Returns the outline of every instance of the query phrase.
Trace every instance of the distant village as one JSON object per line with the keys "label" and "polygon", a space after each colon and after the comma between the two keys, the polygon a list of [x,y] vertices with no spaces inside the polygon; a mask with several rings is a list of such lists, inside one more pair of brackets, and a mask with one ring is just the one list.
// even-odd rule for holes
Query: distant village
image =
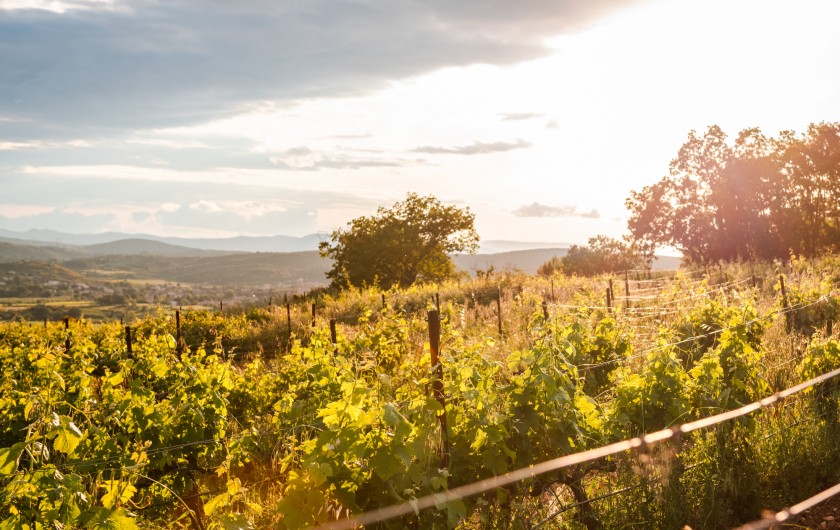
{"label": "distant village", "polygon": [[124,280],[104,280],[85,278],[48,279],[40,269],[29,271],[0,271],[0,320],[57,320],[68,316],[74,318],[105,319],[134,318],[160,307],[179,307],[200,309],[240,309],[283,302],[284,297],[304,293],[319,286],[302,280],[289,285],[266,285],[254,287],[221,286],[202,284]]}

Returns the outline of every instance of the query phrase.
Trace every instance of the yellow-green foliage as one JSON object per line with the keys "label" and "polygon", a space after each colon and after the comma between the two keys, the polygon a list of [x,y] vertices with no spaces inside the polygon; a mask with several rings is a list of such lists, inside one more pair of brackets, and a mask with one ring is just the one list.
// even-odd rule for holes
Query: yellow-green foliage
{"label": "yellow-green foliage", "polygon": [[[412,499],[539,462],[735,408],[770,394],[768,357],[793,380],[810,378],[840,366],[840,344],[824,335],[825,323],[838,303],[835,262],[823,260],[814,276],[800,260],[788,274],[791,303],[818,302],[831,311],[808,308],[787,336],[772,266],[732,266],[702,280],[693,272],[631,282],[631,305],[619,298],[608,311],[603,295],[609,279],[539,278],[513,273],[383,292],[366,288],[294,301],[289,338],[285,307],[254,309],[240,316],[190,310],[182,315],[183,349],[176,345],[174,315],[162,312],[132,323],[133,346],[129,356],[122,325],[73,321],[67,331],[63,326],[0,323],[0,529],[52,525],[123,528],[177,526],[298,528]],[[720,428],[683,436],[678,445],[664,446],[642,459],[626,454],[445,505],[388,524],[393,526],[487,528],[535,524],[563,503],[631,486],[646,502],[618,495],[611,504],[592,502],[587,514],[607,527],[621,527],[631,520],[647,527],[729,527],[759,514],[761,508],[793,504],[801,492],[838,479],[838,431],[827,423],[837,415],[837,380],[797,398],[796,405],[755,415]],[[788,459],[808,467],[807,449],[822,447],[820,473],[803,470],[795,489],[777,480]],[[432,368],[426,311],[439,308],[442,328],[440,365]],[[781,444],[772,432],[793,427],[808,445]],[[575,529],[574,509],[553,521]],[[797,366],[795,344],[809,343]],[[338,323],[335,344],[330,337],[329,319]],[[613,289],[623,294],[623,278],[615,277]],[[540,497],[548,487],[558,496]]]}

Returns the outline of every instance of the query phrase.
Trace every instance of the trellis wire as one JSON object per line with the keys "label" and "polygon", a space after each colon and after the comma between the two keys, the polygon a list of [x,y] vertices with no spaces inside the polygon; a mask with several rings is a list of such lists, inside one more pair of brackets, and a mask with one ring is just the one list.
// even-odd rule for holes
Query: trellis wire
{"label": "trellis wire", "polygon": [[763,399],[733,410],[631,439],[618,442],[594,449],[560,457],[527,467],[514,470],[503,475],[482,480],[402,503],[382,508],[319,526],[325,530],[349,530],[358,526],[371,525],[420,511],[435,506],[440,506],[501,487],[523,481],[552,471],[595,460],[632,449],[642,448],[655,443],[670,439],[681,434],[705,428],[746,415],[778,402],[805,389],[840,375],[840,368],[799,384],[786,390],[775,393]]}

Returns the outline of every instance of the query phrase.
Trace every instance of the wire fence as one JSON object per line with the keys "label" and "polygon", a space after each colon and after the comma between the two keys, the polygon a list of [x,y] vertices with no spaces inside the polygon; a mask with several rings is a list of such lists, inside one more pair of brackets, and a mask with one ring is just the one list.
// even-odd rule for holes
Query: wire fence
{"label": "wire fence", "polygon": [[763,530],[788,521],[795,516],[799,515],[812,508],[826,501],[836,495],[840,494],[840,483],[839,483],[789,508],[755,521],[748,523],[737,528],[736,530]]}
{"label": "wire fence", "polygon": [[594,449],[563,456],[509,472],[503,475],[482,480],[416,499],[382,508],[326,524],[316,527],[325,530],[349,530],[356,527],[375,524],[484,493],[505,486],[531,479],[544,474],[564,468],[588,462],[630,450],[641,448],[698,430],[703,429],[753,413],[765,407],[773,405],[790,396],[840,375],[840,368],[771,395],[763,399],[733,410],[638,437],[618,442]]}

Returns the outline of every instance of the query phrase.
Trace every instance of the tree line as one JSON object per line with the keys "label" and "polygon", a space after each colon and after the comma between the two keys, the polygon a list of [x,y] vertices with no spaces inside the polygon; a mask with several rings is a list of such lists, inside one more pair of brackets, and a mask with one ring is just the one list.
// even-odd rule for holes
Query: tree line
{"label": "tree line", "polygon": [[[793,255],[813,257],[840,250],[840,123],[811,124],[803,135],[784,130],[776,137],[767,136],[757,128],[743,129],[732,142],[717,124],[701,135],[692,130],[670,165],[669,175],[639,191],[633,191],[626,202],[630,215],[628,222],[629,233],[623,241],[601,236],[592,237],[586,246],[572,245],[565,257],[552,259],[541,266],[539,273],[546,275],[561,271],[565,274],[592,275],[648,266],[657,248],[673,247],[692,263],[762,259],[786,259]],[[471,210],[441,204],[435,197],[411,194],[390,208],[379,208],[375,215],[355,218],[320,245],[321,256],[334,260],[328,276],[334,289],[358,286],[406,287],[416,282],[437,282],[457,274],[449,255],[455,252],[475,252],[478,239]]]}
{"label": "tree line", "polygon": [[702,136],[692,131],[670,165],[669,175],[654,184],[633,192],[626,202],[630,215],[628,223],[630,238],[639,250],[649,254],[658,247],[669,246],[679,249],[688,260],[698,263],[738,260],[787,258],[793,255],[812,257],[840,250],[840,123],[810,124],[805,133],[799,135],[792,131],[783,131],[776,137],[769,137],[756,128],[742,130],[731,144],[721,127],[711,126]]}

